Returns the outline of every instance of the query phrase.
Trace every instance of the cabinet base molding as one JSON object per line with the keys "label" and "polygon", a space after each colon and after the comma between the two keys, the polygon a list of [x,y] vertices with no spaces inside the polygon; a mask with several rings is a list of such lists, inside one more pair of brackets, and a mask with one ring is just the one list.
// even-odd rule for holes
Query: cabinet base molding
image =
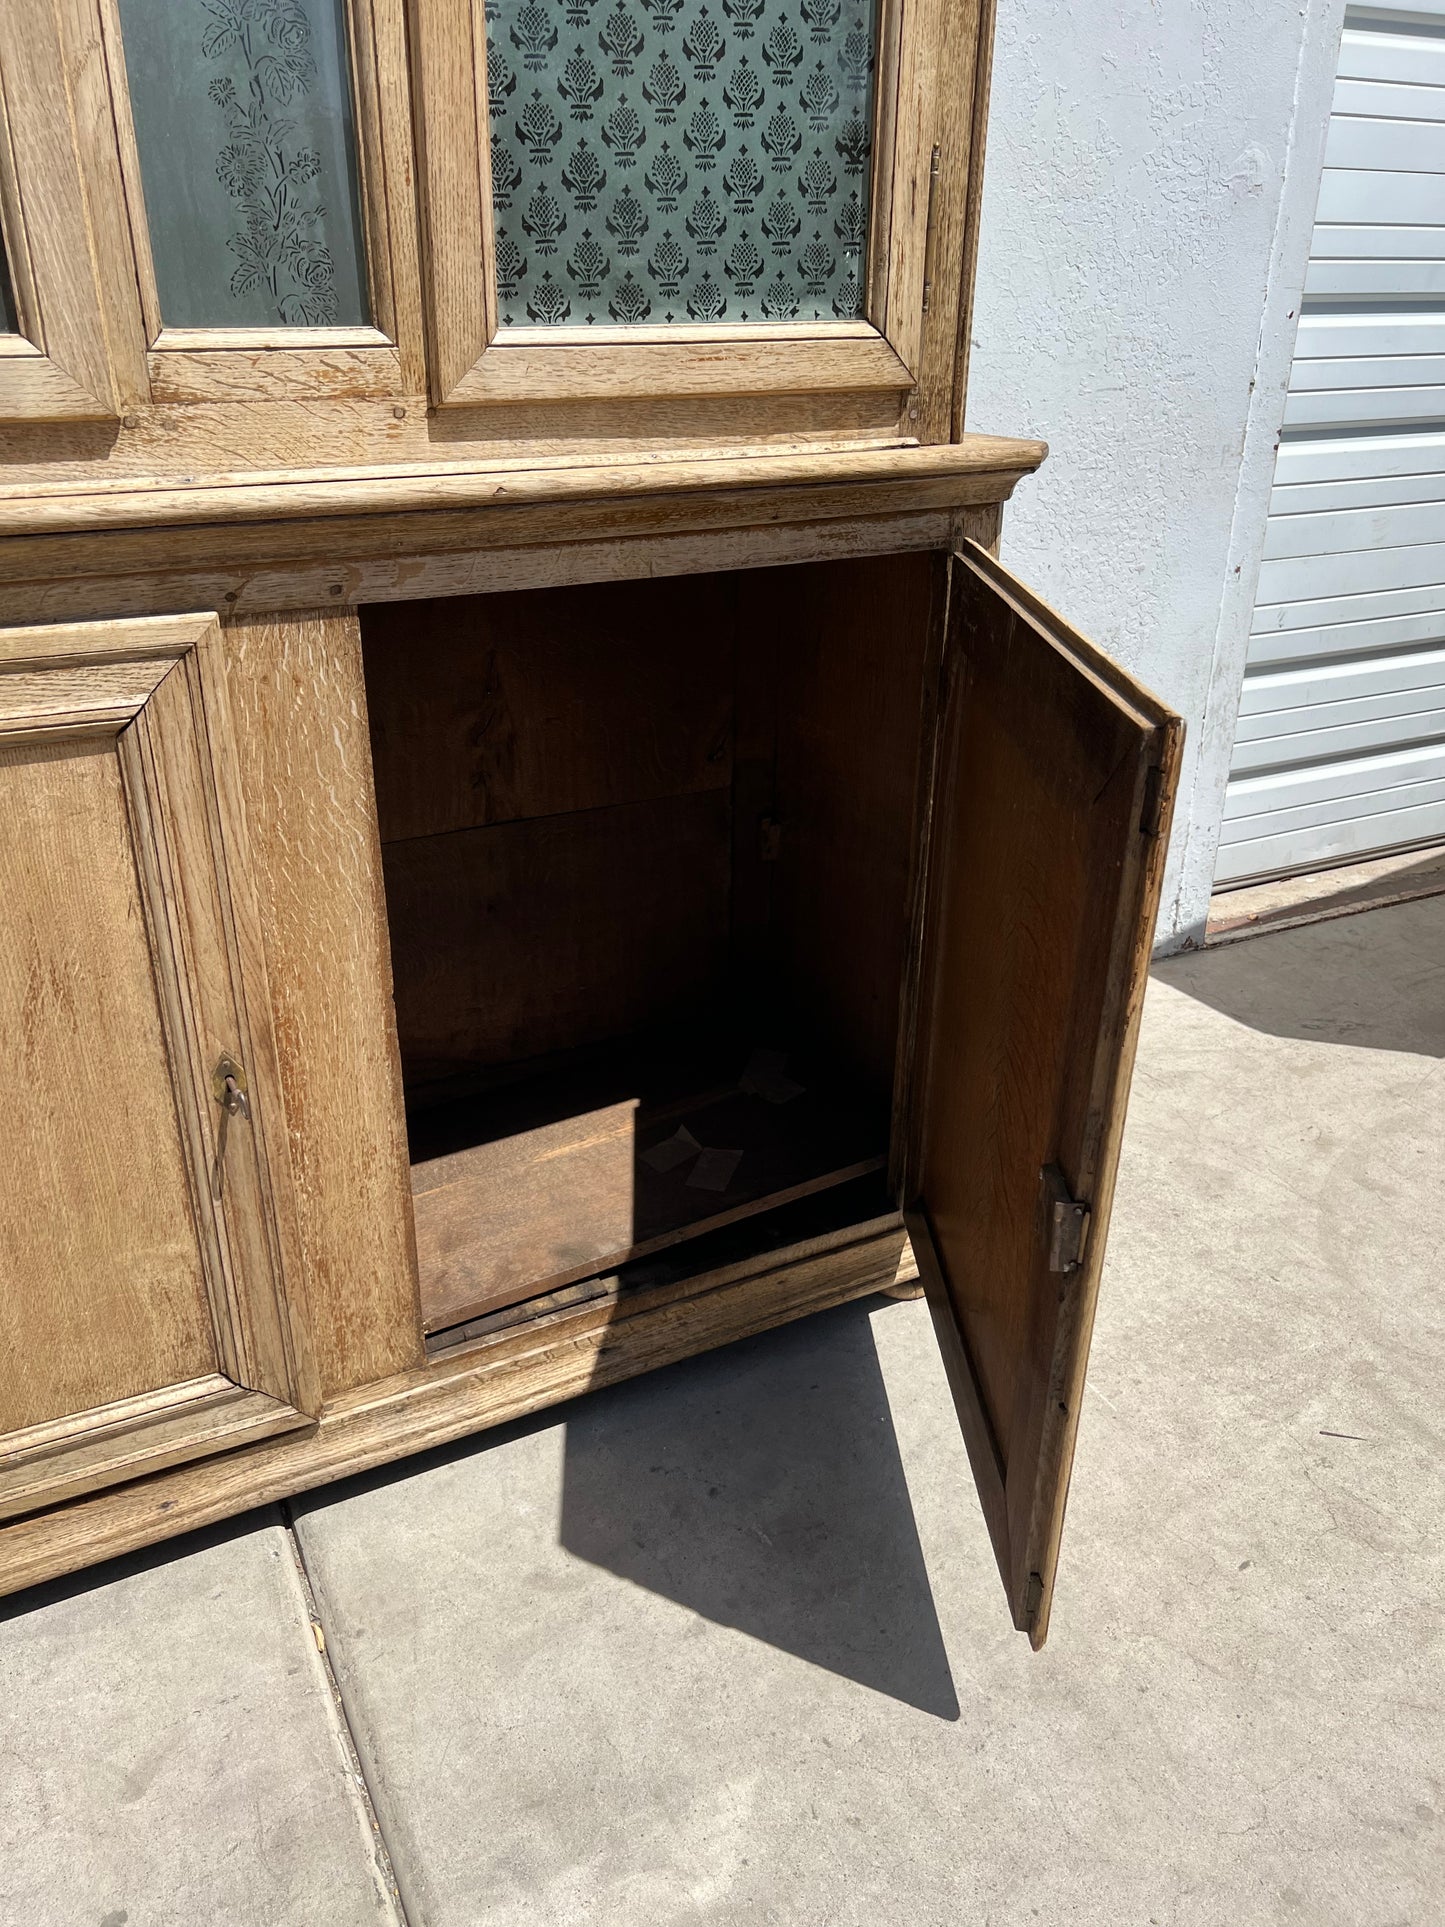
{"label": "cabinet base molding", "polygon": [[273,1502],[518,1419],[549,1406],[885,1288],[912,1269],[901,1221],[881,1221],[850,1242],[794,1256],[782,1265],[755,1260],[622,1298],[613,1293],[503,1331],[329,1404],[313,1427],[20,1519],[0,1529],[0,1595],[9,1594]]}

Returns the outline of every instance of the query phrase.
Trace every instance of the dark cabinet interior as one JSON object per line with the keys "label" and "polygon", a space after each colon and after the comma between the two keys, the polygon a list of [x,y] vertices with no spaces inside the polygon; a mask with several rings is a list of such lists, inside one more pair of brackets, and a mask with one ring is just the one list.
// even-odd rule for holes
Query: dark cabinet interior
{"label": "dark cabinet interior", "polygon": [[925,696],[943,613],[946,558],[908,554],[784,568],[378,606],[362,611],[363,650],[426,1329],[438,1333],[659,1253],[703,1263],[721,1229],[755,1221],[759,1236],[785,1237],[790,1206],[826,1195],[843,1215],[884,1210],[914,870]]}

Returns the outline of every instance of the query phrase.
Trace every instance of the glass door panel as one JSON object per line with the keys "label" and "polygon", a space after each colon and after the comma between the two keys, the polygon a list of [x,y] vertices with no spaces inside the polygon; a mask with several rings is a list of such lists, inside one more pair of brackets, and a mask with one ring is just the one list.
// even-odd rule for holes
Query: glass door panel
{"label": "glass door panel", "polygon": [[875,0],[494,0],[487,10],[487,61],[498,316],[501,327],[854,321],[864,314],[876,27]]}
{"label": "glass door panel", "polygon": [[369,316],[344,0],[118,0],[127,77],[162,325],[173,328],[253,328],[365,326]]}

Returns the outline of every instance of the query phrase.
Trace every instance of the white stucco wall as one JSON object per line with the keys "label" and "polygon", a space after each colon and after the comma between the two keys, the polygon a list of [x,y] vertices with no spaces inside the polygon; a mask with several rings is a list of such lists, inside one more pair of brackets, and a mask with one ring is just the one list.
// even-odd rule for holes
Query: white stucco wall
{"label": "white stucco wall", "polygon": [[1186,759],[1159,932],[1165,948],[1198,939],[1206,913],[1273,462],[1345,0],[1000,0],[966,427],[980,431],[1041,435],[1052,448],[1042,472],[1022,484],[1005,514],[1003,560],[1181,711],[1188,724]]}

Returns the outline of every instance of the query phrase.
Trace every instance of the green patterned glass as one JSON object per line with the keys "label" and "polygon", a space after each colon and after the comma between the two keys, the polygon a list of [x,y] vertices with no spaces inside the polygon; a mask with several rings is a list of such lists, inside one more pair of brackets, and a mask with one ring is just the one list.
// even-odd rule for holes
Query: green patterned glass
{"label": "green patterned glass", "polygon": [[195,328],[364,325],[369,322],[343,0],[119,0],[126,67],[163,325]]}
{"label": "green patterned glass", "polygon": [[502,326],[855,320],[862,315],[870,169],[875,29],[873,0],[489,0],[487,54],[497,281]]}

